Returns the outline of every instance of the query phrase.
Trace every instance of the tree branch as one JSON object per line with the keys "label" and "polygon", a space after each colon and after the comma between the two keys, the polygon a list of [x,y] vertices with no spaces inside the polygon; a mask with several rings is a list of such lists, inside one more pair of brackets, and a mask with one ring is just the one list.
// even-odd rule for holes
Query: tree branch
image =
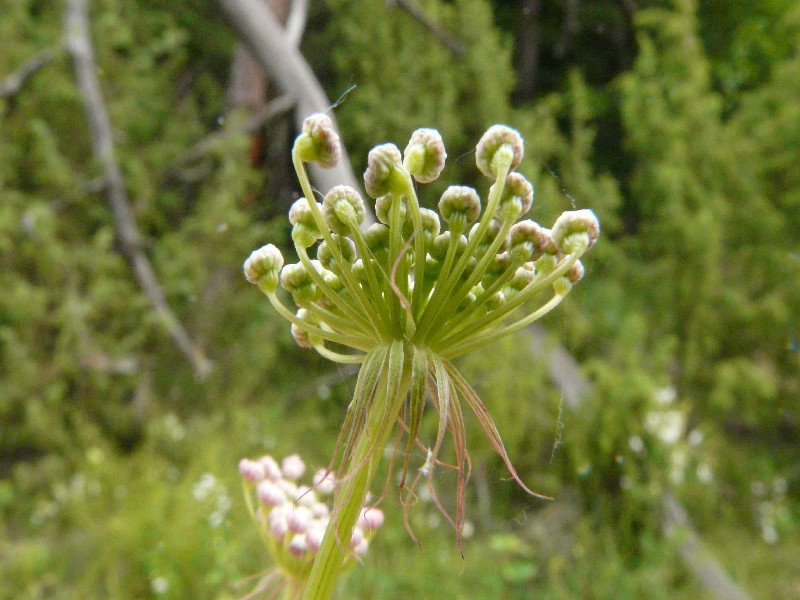
{"label": "tree branch", "polygon": [[176,345],[189,361],[197,378],[204,378],[210,370],[210,364],[199,347],[194,344],[187,332],[170,308],[152,267],[141,246],[141,237],[136,225],[129,203],[122,174],[114,155],[111,123],[105,106],[97,77],[97,68],[90,39],[86,0],[68,0],[64,20],[66,48],[72,58],[79,88],[83,97],[95,155],[104,170],[105,191],[110,203],[116,229],[122,251],[131,264],[136,279]]}
{"label": "tree branch", "polygon": [[[296,48],[292,46],[280,25],[267,7],[259,0],[216,0],[228,21],[275,83],[286,93],[291,95],[297,103],[296,122],[299,130],[306,116],[316,112],[329,112],[330,103],[309,65]],[[316,186],[324,192],[336,185],[346,185],[359,189],[360,185],[355,177],[347,154],[343,151],[342,160],[333,169],[319,169],[312,165],[310,170]]]}
{"label": "tree branch", "polygon": [[458,58],[462,58],[466,52],[464,44],[458,39],[443,29],[429,16],[419,7],[410,0],[388,0],[391,5],[396,5],[405,11],[416,21],[430,32],[438,41]]}
{"label": "tree branch", "polygon": [[44,48],[29,58],[14,72],[4,77],[0,82],[0,98],[8,98],[13,96],[20,92],[27,80],[39,70],[54,60],[58,53],[52,48]]}

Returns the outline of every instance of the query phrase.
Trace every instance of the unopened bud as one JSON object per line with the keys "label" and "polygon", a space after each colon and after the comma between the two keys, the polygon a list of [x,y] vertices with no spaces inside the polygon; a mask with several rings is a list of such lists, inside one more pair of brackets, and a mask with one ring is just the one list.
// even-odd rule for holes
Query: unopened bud
{"label": "unopened bud", "polygon": [[498,172],[498,159],[505,155],[507,160],[511,160],[509,171],[515,169],[521,162],[523,155],[523,141],[521,135],[515,130],[503,125],[494,125],[487,130],[478,143],[476,149],[476,164],[479,170],[490,179],[496,179]]}
{"label": "unopened bud", "polygon": [[325,495],[332,493],[335,488],[335,478],[333,472],[326,469],[320,469],[315,472],[312,480],[315,488],[320,494]]}
{"label": "unopened bud", "polygon": [[303,131],[295,142],[295,147],[301,159],[305,162],[313,162],[324,168],[331,168],[337,164],[341,157],[341,146],[339,137],[335,130],[331,118],[324,114],[318,113],[306,118],[303,124]]}
{"label": "unopened bud", "polygon": [[284,260],[279,250],[273,244],[268,244],[253,252],[244,263],[244,274],[248,282],[258,285],[265,293],[273,293],[277,287],[279,279],[279,274],[284,263]]}
{"label": "unopened bud", "polygon": [[594,213],[589,208],[580,210],[564,212],[556,221],[552,229],[552,236],[557,249],[566,254],[571,254],[575,249],[575,243],[585,243],[587,250],[594,245],[599,236],[599,223]]}
{"label": "unopened bud", "polygon": [[269,455],[264,455],[259,459],[259,463],[263,466],[266,478],[274,482],[275,482],[282,478],[282,474],[279,466],[273,457]]}
{"label": "unopened bud", "polygon": [[[429,247],[435,237],[439,235],[441,225],[438,213],[432,210],[425,208],[419,208],[421,219],[421,223],[422,229],[421,234],[425,241],[425,248]],[[414,231],[414,224],[412,219],[409,219],[405,222],[403,232],[408,239]]]}
{"label": "unopened bud", "polygon": [[290,480],[297,480],[305,473],[305,464],[301,457],[297,454],[293,454],[284,458],[281,464],[281,469],[284,477]]}
{"label": "unopened bud", "polygon": [[[449,246],[451,237],[453,235],[450,231],[446,231],[434,239],[430,249],[431,256],[440,261],[444,261]],[[459,257],[467,247],[468,241],[464,235],[459,235],[455,252],[455,258]]]}
{"label": "unopened bud", "polygon": [[369,196],[376,199],[391,192],[391,180],[394,169],[402,165],[402,158],[399,150],[394,144],[388,143],[377,146],[370,151],[368,157],[368,167],[364,174],[365,188]]}
{"label": "unopened bud", "polygon": [[292,294],[295,301],[299,306],[318,300],[321,294],[310,275],[302,263],[295,263],[284,266],[280,275],[280,282],[282,287],[288,292]]}
{"label": "unopened bud", "polygon": [[434,129],[423,128],[415,131],[412,135],[408,145],[404,152],[404,165],[418,183],[430,183],[438,178],[445,166],[446,152],[441,135]]}
{"label": "unopened bud", "polygon": [[322,204],[322,211],[326,224],[332,231],[344,235],[350,234],[352,228],[356,228],[364,221],[366,210],[364,202],[357,190],[347,186],[340,185],[332,188],[325,197]]}
{"label": "unopened bud", "polygon": [[542,227],[532,220],[523,220],[512,226],[508,238],[509,252],[513,261],[521,263],[538,259],[551,242],[551,238],[547,235]]}
{"label": "unopened bud", "polygon": [[292,236],[293,240],[301,246],[307,248],[323,237],[314,217],[310,206],[307,199],[303,197],[294,202],[289,211],[289,221],[293,225]]}
{"label": "unopened bud", "polygon": [[257,488],[257,494],[261,502],[265,505],[271,507],[279,506],[287,502],[287,497],[284,491],[281,489],[274,483],[268,480],[260,482]]}
{"label": "unopened bud", "polygon": [[573,285],[578,283],[583,277],[585,273],[585,269],[583,265],[580,260],[577,260],[567,272],[565,276]]}
{"label": "unopened bud", "polygon": [[481,207],[480,199],[476,191],[472,188],[464,186],[450,186],[443,194],[438,204],[439,211],[444,221],[448,223],[450,229],[459,233],[465,230],[467,226],[475,222],[480,215]]}
{"label": "unopened bud", "polygon": [[504,218],[509,218],[515,220],[529,211],[533,203],[534,191],[532,186],[526,178],[519,173],[513,172],[508,175],[506,180],[500,202],[500,212]]}
{"label": "unopened bud", "polygon": [[[332,238],[342,257],[348,265],[352,265],[356,258],[356,248],[354,242],[348,237],[333,233]],[[327,241],[323,241],[317,249],[317,258],[324,268],[334,272],[338,271],[341,266],[335,258]]]}
{"label": "unopened bud", "polygon": [[288,547],[289,552],[293,555],[297,557],[303,556],[308,550],[308,546],[306,536],[301,533],[295,535],[290,541]]}
{"label": "unopened bud", "polygon": [[247,459],[242,459],[239,463],[239,471],[243,478],[252,482],[257,482],[263,480],[266,476],[264,468],[260,462]]}
{"label": "unopened bud", "polygon": [[382,223],[389,225],[391,221],[391,211],[395,206],[399,207],[400,213],[400,222],[404,223],[407,217],[407,209],[406,204],[402,197],[394,194],[389,193],[378,197],[376,201],[375,211],[377,219]]}
{"label": "unopened bud", "polygon": [[384,523],[385,517],[383,511],[377,508],[363,508],[357,521],[357,526],[366,531],[379,529]]}

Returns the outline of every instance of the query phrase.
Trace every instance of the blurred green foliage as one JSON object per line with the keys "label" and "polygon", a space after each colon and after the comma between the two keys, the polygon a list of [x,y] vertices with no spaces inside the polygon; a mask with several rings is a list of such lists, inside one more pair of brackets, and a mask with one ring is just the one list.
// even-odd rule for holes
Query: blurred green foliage
{"label": "blurred green foliage", "polygon": [[[486,189],[472,165],[471,147],[488,124],[506,122],[524,133],[527,155],[521,169],[537,187],[532,218],[546,224],[567,207],[591,207],[601,219],[604,233],[570,302],[546,319],[547,337],[520,335],[463,360],[462,367],[489,409],[523,478],[556,502],[533,501],[511,483],[476,422],[467,432],[473,465],[464,563],[443,517],[422,497],[410,521],[424,546],[418,549],[406,532],[392,485],[383,504],[389,519],[365,562],[344,581],[343,598],[708,598],[661,528],[661,497],[668,488],[680,496],[711,551],[753,597],[779,600],[800,595],[797,561],[800,550],[800,171],[800,13],[792,2],[638,2],[630,40],[598,52],[590,43],[602,28],[625,27],[618,3],[578,3],[576,43],[557,61],[553,48],[561,41],[551,26],[542,38],[542,78],[534,98],[513,104],[515,42],[520,24],[510,2],[418,0],[428,15],[465,44],[466,55],[456,57],[402,10],[385,3],[334,0],[314,5],[303,47],[332,99],[357,84],[335,111],[357,171],[374,143],[401,144],[418,125],[440,128],[450,157],[441,182],[423,191],[423,201],[434,204],[444,184],[463,183]],[[241,499],[236,463],[241,456],[300,452],[313,463],[326,465],[354,382],[298,347],[258,293],[241,278],[240,265],[251,249],[286,240],[286,219],[267,190],[273,165],[251,165],[246,134],[218,138],[207,156],[187,167],[179,162],[190,146],[221,126],[233,131],[241,115],[227,111],[226,88],[234,38],[210,3],[101,0],[89,4],[100,78],[132,207],[168,302],[215,364],[210,378],[197,382],[140,290],[117,243],[71,66],[60,46],[62,2],[2,0],[0,76],[13,72],[40,49],[51,46],[57,57],[0,102],[0,532],[0,598],[232,598],[245,596],[267,564]],[[571,405],[553,381],[547,357],[554,348],[568,349],[590,384],[578,405]],[[553,2],[540,17],[544,25],[563,26],[568,2]],[[447,507],[453,504],[449,473],[441,471],[436,487]]]}

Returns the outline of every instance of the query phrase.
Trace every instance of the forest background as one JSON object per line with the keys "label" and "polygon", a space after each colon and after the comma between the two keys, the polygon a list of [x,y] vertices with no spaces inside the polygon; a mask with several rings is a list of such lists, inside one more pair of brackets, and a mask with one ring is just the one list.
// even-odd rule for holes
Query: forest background
{"label": "forest background", "polygon": [[[537,190],[531,218],[549,224],[563,209],[592,208],[602,221],[602,238],[587,260],[587,277],[538,330],[526,331],[462,362],[488,407],[523,479],[556,501],[536,501],[515,486],[473,422],[467,436],[475,467],[468,495],[469,532],[461,561],[452,530],[430,502],[420,501],[411,514],[422,548],[406,534],[394,493],[382,503],[388,520],[364,562],[343,581],[341,598],[757,598],[780,600],[800,597],[800,12],[792,0],[401,1],[329,0],[311,2],[300,49],[332,100],[349,90],[334,111],[356,172],[363,170],[370,147],[388,140],[402,147],[417,126],[440,129],[450,156],[442,182],[480,186],[471,153],[485,127],[500,121],[519,129],[527,144],[522,168]],[[89,3],[91,35],[122,182],[138,237],[128,244],[108,200],[113,183],[93,147],[82,93],[64,39],[65,1],[1,0],[0,31],[0,598],[235,598],[244,596],[268,560],[244,507],[236,464],[243,456],[302,454],[311,464],[326,465],[353,385],[352,376],[295,345],[286,326],[240,274],[248,252],[269,241],[288,249],[287,208],[298,193],[288,156],[295,130],[292,100],[275,83],[251,74],[246,95],[234,76],[240,41],[213,1],[99,0]],[[137,255],[150,263],[169,312],[158,310],[130,266]],[[446,504],[454,499],[445,473],[438,486]],[[433,185],[422,199],[432,206],[442,190]]]}

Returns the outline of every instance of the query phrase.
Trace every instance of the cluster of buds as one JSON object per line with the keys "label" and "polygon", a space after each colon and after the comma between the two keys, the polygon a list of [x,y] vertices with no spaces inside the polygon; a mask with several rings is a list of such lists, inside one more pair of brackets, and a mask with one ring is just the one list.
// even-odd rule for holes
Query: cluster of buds
{"label": "cluster of buds", "polygon": [[[370,153],[364,178],[365,190],[374,200],[374,212],[379,222],[364,227],[368,211],[358,190],[336,185],[318,202],[310,190],[290,208],[289,217],[299,262],[285,265],[281,252],[271,244],[254,251],[243,266],[247,280],[259,286],[292,325],[292,333],[299,346],[315,349],[328,358],[342,362],[361,362],[364,353],[392,339],[405,339],[449,359],[489,343],[520,328],[552,309],[584,274],[579,257],[595,243],[599,233],[598,221],[590,209],[564,212],[550,230],[522,216],[530,210],[534,194],[532,185],[514,170],[524,155],[522,138],[515,130],[498,124],[487,131],[476,147],[476,163],[480,171],[493,181],[484,210],[477,190],[462,186],[450,186],[439,199],[437,212],[419,206],[414,184],[434,181],[444,168],[446,153],[440,134],[432,129],[417,129],[403,153],[393,144],[378,145]],[[334,163],[341,151],[329,117],[319,114],[309,117],[295,145],[294,158],[299,175],[305,161],[315,161],[326,167]],[[549,289],[554,297],[540,309],[509,324],[518,308]],[[298,309],[290,312],[276,296],[278,285],[291,295]],[[354,349],[358,353],[341,353],[329,345]],[[314,257],[308,252],[316,245]]]}
{"label": "cluster of buds", "polygon": [[[251,515],[278,569],[287,581],[304,581],[320,546],[332,515],[331,508],[326,501],[335,491],[336,483],[332,473],[324,469],[314,472],[310,486],[300,483],[307,466],[299,455],[294,454],[283,459],[280,464],[271,455],[266,455],[257,460],[242,459],[239,464],[239,470],[243,480],[246,500]],[[379,508],[364,506],[361,511],[347,546],[352,559],[360,559],[366,554],[371,539],[384,522],[383,512]]]}

